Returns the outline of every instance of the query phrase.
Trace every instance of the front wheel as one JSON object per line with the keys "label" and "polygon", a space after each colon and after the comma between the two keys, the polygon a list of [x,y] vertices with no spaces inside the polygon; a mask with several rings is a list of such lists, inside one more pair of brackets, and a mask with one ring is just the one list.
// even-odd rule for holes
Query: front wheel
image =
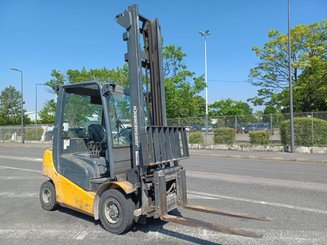
{"label": "front wheel", "polygon": [[55,188],[52,182],[50,181],[45,181],[41,186],[39,195],[42,208],[48,211],[52,211],[58,208],[58,204],[56,201],[56,193]]}
{"label": "front wheel", "polygon": [[101,223],[105,229],[112,233],[116,234],[120,234],[126,231],[131,228],[134,222],[134,217],[133,212],[135,208],[135,205],[132,199],[116,189],[111,189],[104,192],[101,196],[99,206],[99,215]]}

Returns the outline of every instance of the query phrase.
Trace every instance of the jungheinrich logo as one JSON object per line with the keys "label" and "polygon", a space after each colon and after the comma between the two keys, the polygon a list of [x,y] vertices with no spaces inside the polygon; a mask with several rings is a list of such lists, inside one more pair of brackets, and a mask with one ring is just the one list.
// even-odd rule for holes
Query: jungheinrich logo
{"label": "jungheinrich logo", "polygon": [[139,147],[139,142],[138,127],[138,119],[137,110],[137,106],[133,106],[133,119],[134,141],[135,146]]}

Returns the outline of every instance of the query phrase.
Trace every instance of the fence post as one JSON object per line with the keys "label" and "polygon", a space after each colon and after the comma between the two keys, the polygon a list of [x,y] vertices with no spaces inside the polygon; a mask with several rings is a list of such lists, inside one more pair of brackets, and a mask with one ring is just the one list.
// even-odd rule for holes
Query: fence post
{"label": "fence post", "polygon": [[270,126],[271,134],[273,134],[273,120],[271,112],[270,114]]}
{"label": "fence post", "polygon": [[314,145],[314,128],[313,124],[314,124],[313,120],[314,114],[313,116],[313,112],[311,112],[311,116],[312,120],[311,118],[312,122],[312,126],[311,124],[312,128],[312,145]]}
{"label": "fence post", "polygon": [[35,140],[36,142],[38,138],[37,136],[38,134],[37,133],[38,129],[37,131],[38,127],[37,129],[37,122],[35,125]]}

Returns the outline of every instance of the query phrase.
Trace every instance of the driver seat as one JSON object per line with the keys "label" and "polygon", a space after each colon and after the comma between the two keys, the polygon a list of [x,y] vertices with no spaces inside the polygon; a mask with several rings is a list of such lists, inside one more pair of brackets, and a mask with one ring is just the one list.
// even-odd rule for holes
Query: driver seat
{"label": "driver seat", "polygon": [[[107,148],[107,136],[106,131],[103,125],[97,124],[92,124],[88,126],[89,140],[89,146],[91,146],[93,141],[93,146],[95,146],[97,147],[97,149],[99,156],[105,156],[105,151]],[[91,156],[92,154],[94,152],[91,152]],[[94,147],[92,148],[95,149]]]}

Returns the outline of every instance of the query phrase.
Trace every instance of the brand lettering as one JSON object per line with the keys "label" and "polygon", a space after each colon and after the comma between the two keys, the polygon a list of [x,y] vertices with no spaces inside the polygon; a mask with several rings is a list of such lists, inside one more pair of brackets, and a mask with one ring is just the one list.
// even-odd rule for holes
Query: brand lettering
{"label": "brand lettering", "polygon": [[133,119],[134,141],[135,146],[139,147],[139,142],[138,127],[138,119],[137,110],[137,106],[133,106]]}

